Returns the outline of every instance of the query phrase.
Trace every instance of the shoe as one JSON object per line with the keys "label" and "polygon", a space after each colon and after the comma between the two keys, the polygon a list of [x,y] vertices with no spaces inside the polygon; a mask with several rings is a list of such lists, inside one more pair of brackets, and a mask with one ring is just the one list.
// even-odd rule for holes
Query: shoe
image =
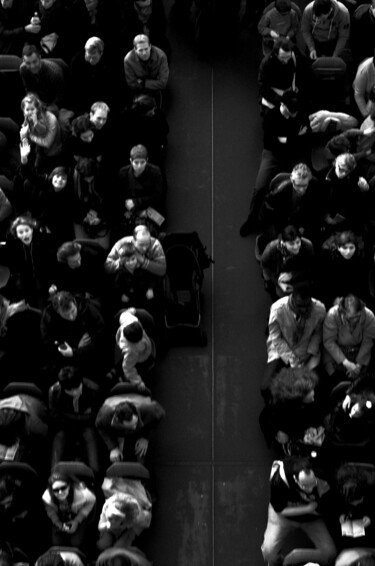
{"label": "shoe", "polygon": [[249,235],[253,232],[255,228],[250,218],[248,218],[242,225],[240,228],[240,235],[241,237],[245,237]]}

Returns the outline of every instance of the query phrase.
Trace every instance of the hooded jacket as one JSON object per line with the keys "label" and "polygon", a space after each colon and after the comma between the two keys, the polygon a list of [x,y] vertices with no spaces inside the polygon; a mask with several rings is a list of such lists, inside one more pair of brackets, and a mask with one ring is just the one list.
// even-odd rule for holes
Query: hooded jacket
{"label": "hooded jacket", "polygon": [[303,38],[310,52],[315,49],[315,42],[320,43],[324,43],[336,41],[336,45],[332,56],[339,56],[342,52],[349,38],[350,30],[350,17],[348,9],[340,2],[336,0],[331,0],[332,12],[329,16],[317,17],[314,13],[313,9],[314,5],[314,0],[306,6],[302,16],[301,25],[301,30]]}

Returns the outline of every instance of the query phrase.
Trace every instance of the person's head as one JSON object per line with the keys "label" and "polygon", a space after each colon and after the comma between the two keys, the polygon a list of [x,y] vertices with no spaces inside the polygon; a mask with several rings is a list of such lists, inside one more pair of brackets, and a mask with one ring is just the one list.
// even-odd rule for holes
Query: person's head
{"label": "person's head", "polygon": [[294,455],[286,457],[283,461],[286,477],[291,479],[293,481],[296,488],[306,493],[310,494],[317,485],[317,480],[310,461],[309,458],[301,456]]}
{"label": "person's head", "polygon": [[39,49],[34,45],[30,45],[28,44],[23,47],[22,53],[22,58],[23,62],[29,71],[33,74],[37,74],[41,71],[42,63],[41,55]]}
{"label": "person's head", "polygon": [[130,431],[130,432],[135,430],[137,426],[138,422],[138,414],[134,405],[127,401],[125,401],[118,404],[115,408],[112,419],[111,423],[111,427],[119,431],[125,432]]}
{"label": "person's head", "polygon": [[110,557],[106,558],[105,562],[107,566],[134,566],[134,562],[131,559],[131,558],[119,552],[119,553],[116,554],[112,553]]}
{"label": "person's head", "polygon": [[131,270],[135,269],[137,265],[138,260],[137,259],[136,252],[135,248],[128,248],[122,252],[121,257],[126,267]]}
{"label": "person's head", "polygon": [[133,43],[135,52],[139,58],[143,61],[147,61],[150,57],[151,53],[151,45],[148,36],[143,34],[140,34],[134,37]]}
{"label": "person's head", "polygon": [[85,157],[81,157],[76,164],[75,169],[80,176],[85,179],[90,179],[96,175],[97,171],[97,165],[94,159]]}
{"label": "person's head", "polygon": [[300,316],[304,317],[308,316],[311,310],[312,305],[312,301],[310,287],[307,285],[300,285],[296,286],[289,297],[290,305],[293,311]]}
{"label": "person's head", "polygon": [[94,36],[94,37],[89,38],[85,44],[84,51],[85,49],[85,61],[91,65],[94,66],[99,63],[104,51],[104,42],[99,38]]}
{"label": "person's head", "polygon": [[134,7],[136,11],[140,16],[142,20],[146,19],[146,20],[151,16],[152,12],[152,0],[134,0]]}
{"label": "person's head", "polygon": [[336,176],[340,179],[344,178],[350,174],[356,167],[356,160],[354,156],[350,153],[342,153],[336,157],[334,163],[334,167]]}
{"label": "person's head", "polygon": [[21,109],[26,119],[33,120],[37,118],[45,111],[45,107],[39,97],[32,93],[28,93],[21,101]]}
{"label": "person's head", "polygon": [[297,368],[285,367],[280,370],[272,380],[270,387],[270,390],[273,403],[277,404],[287,401],[299,401],[308,404],[314,402],[314,392],[319,380],[317,374],[303,367],[301,368]]}
{"label": "person's head", "polygon": [[10,229],[10,234],[21,241],[25,245],[29,245],[32,243],[34,230],[37,228],[37,223],[35,219],[25,216],[18,216],[12,223]]}
{"label": "person's head", "polygon": [[55,472],[51,474],[48,480],[48,488],[50,492],[52,500],[58,503],[68,500],[71,493],[73,489],[74,484],[72,478],[66,474]]}
{"label": "person's head", "polygon": [[275,7],[278,12],[282,14],[288,14],[290,11],[291,13],[291,0],[275,0]]}
{"label": "person's head", "polygon": [[123,327],[123,335],[125,339],[129,342],[133,344],[137,344],[138,343],[142,340],[143,336],[143,330],[142,326],[139,321],[135,321]]}
{"label": "person's head", "polygon": [[151,234],[149,230],[146,226],[142,225],[137,225],[133,232],[133,243],[136,250],[142,254],[145,254],[148,250],[150,246],[151,242]]}
{"label": "person's head", "polygon": [[44,9],[47,10],[49,9],[55,4],[56,0],[40,0],[41,3]]}
{"label": "person's head", "polygon": [[296,227],[292,225],[288,225],[282,230],[281,235],[281,243],[285,248],[289,254],[293,255],[297,255],[300,250],[302,242],[300,232]]}
{"label": "person's head", "polygon": [[375,0],[371,0],[370,6],[369,9],[370,13],[370,17],[372,16],[374,19],[375,15]]}
{"label": "person's head", "polygon": [[81,388],[83,380],[80,370],[76,367],[72,366],[66,366],[61,368],[58,374],[58,380],[63,391],[70,393],[75,393]]}
{"label": "person's head", "polygon": [[310,168],[304,163],[298,163],[293,169],[291,173],[291,179],[294,191],[299,195],[305,194],[309,185],[312,175]]}
{"label": "person's head", "polygon": [[288,39],[284,38],[280,38],[275,41],[273,48],[273,52],[276,56],[279,61],[283,64],[287,64],[292,58],[293,46],[292,42]]}
{"label": "person's head", "polygon": [[346,319],[354,319],[359,317],[364,307],[364,303],[355,295],[350,293],[341,299],[340,304],[340,310],[344,315]]}
{"label": "person's head", "polygon": [[68,180],[68,172],[65,166],[58,166],[52,170],[49,176],[50,181],[54,191],[59,192],[65,188],[67,184]]}
{"label": "person's head", "polygon": [[326,17],[331,14],[333,8],[331,0],[314,0],[313,8],[313,12],[316,17]]}
{"label": "person's head", "polygon": [[139,144],[133,147],[130,152],[130,162],[133,169],[135,175],[138,176],[142,174],[146,167],[148,159],[148,152],[145,146]]}
{"label": "person's head", "polygon": [[76,269],[80,267],[82,262],[81,251],[82,246],[77,242],[71,241],[73,242],[65,242],[58,248],[57,253],[57,261],[60,263],[64,263],[68,265],[72,269]]}
{"label": "person's head", "polygon": [[73,135],[80,138],[83,142],[88,143],[92,143],[94,136],[94,134],[90,120],[89,114],[85,113],[85,114],[79,116],[75,118],[72,122],[71,127]]}
{"label": "person's head", "polygon": [[155,98],[149,94],[142,94],[138,96],[133,100],[132,111],[145,116],[152,116],[156,113],[157,106]]}
{"label": "person's head", "polygon": [[297,94],[291,91],[286,91],[282,96],[280,102],[280,111],[283,116],[288,119],[296,117],[300,109],[300,100]]}
{"label": "person's head", "polygon": [[46,552],[37,559],[35,566],[64,566],[65,562],[61,555],[58,551],[53,550],[49,550]]}
{"label": "person's head", "polygon": [[110,110],[109,106],[105,102],[99,101],[94,103],[91,107],[89,116],[91,124],[93,125],[96,130],[101,130],[105,125],[107,121]]}
{"label": "person's head", "polygon": [[338,234],[335,239],[335,243],[338,251],[343,259],[349,260],[353,257],[356,252],[358,243],[358,239],[354,233],[355,232],[349,231],[344,231]]}
{"label": "person's head", "polygon": [[51,299],[52,306],[56,313],[60,316],[65,320],[73,322],[76,320],[78,314],[78,310],[76,301],[74,297],[70,292],[64,291],[59,291],[53,295]]}

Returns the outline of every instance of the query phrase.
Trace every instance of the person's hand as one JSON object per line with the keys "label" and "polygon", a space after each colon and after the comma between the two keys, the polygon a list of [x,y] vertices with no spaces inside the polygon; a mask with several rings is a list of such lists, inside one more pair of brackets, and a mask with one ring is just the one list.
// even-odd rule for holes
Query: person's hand
{"label": "person's hand", "polygon": [[63,357],[72,357],[73,355],[73,350],[69,344],[65,342],[64,343],[58,346],[58,350]]}
{"label": "person's hand", "polygon": [[[22,135],[22,129],[21,127],[20,137],[21,135],[20,151],[21,163],[25,164],[27,162],[29,154],[30,154],[31,148],[29,141],[26,137]],[[28,127],[25,127],[27,130],[28,131]]]}
{"label": "person's hand", "polygon": [[52,295],[56,293],[57,291],[57,286],[54,284],[53,284],[49,287],[48,291],[49,295]]}
{"label": "person's hand", "polygon": [[78,344],[78,348],[81,348],[86,346],[90,344],[91,342],[91,338],[88,333],[84,333],[84,334],[81,338]]}
{"label": "person's hand", "polygon": [[357,368],[356,364],[346,359],[342,362],[342,364],[346,370],[346,374],[351,377],[352,376],[356,374]]}
{"label": "person's hand", "polygon": [[67,523],[65,523],[65,528],[64,530],[70,534],[72,534],[76,532],[78,528],[79,523],[78,523],[77,519],[73,519],[73,520]]}
{"label": "person's hand", "polygon": [[113,462],[118,462],[122,461],[123,457],[121,450],[117,447],[113,449],[112,449],[110,453],[110,461]]}
{"label": "person's hand", "polygon": [[313,49],[310,51],[310,55],[309,55],[311,60],[316,60],[317,58],[317,53],[315,49]]}
{"label": "person's hand", "polygon": [[148,440],[144,438],[139,438],[141,439],[138,439],[135,445],[135,453],[138,457],[142,458],[146,455],[148,447],[149,442]]}
{"label": "person's hand", "polygon": [[27,125],[23,125],[20,130],[20,136],[21,140],[22,140],[28,136],[29,132],[29,126]]}
{"label": "person's hand", "polygon": [[137,250],[135,253],[135,257],[136,255],[138,265],[143,265],[145,261],[145,256],[139,252]]}
{"label": "person's hand", "polygon": [[125,201],[125,205],[128,211],[132,211],[130,210],[134,209],[135,205],[133,200],[131,199],[126,199]]}
{"label": "person's hand", "polygon": [[39,24],[32,24],[30,23],[24,27],[24,30],[28,33],[37,34],[39,33],[41,29],[41,25]]}
{"label": "person's hand", "polygon": [[273,39],[277,39],[279,38],[279,34],[276,31],[272,30],[271,29],[270,35]]}
{"label": "person's hand", "polygon": [[289,436],[285,433],[282,431],[278,431],[275,437],[276,441],[281,444],[286,444],[289,440]]}
{"label": "person's hand", "polygon": [[365,178],[364,177],[360,177],[358,181],[358,186],[362,192],[365,192],[369,190],[369,185]]}
{"label": "person's hand", "polygon": [[146,291],[146,297],[149,301],[150,300],[154,298],[154,292],[152,288],[151,288]]}

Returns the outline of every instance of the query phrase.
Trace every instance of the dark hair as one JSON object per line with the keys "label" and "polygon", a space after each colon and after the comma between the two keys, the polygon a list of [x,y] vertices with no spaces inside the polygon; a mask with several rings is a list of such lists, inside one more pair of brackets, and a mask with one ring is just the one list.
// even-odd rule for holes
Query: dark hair
{"label": "dark hair", "polygon": [[317,374],[305,368],[297,368],[285,367],[280,370],[272,380],[270,387],[271,396],[274,403],[280,403],[285,401],[298,400],[303,400],[316,386],[319,380]]}
{"label": "dark hair", "polygon": [[75,481],[73,477],[67,474],[59,472],[53,472],[50,476],[48,480],[48,489],[50,493],[51,499],[59,506],[59,501],[56,497],[53,491],[52,487],[55,482],[59,481],[63,482],[69,486],[69,492],[67,502],[72,503],[74,495],[74,485]]}
{"label": "dark hair", "polygon": [[55,311],[58,312],[62,311],[63,312],[68,311],[71,307],[72,304],[76,304],[75,298],[70,292],[66,291],[59,291],[51,296],[51,303]]}
{"label": "dark hair", "polygon": [[332,3],[331,0],[315,0],[313,6],[313,11],[315,15],[315,16],[319,17],[324,14],[328,14],[332,7]]}
{"label": "dark hair", "polygon": [[63,390],[68,390],[75,389],[81,385],[83,379],[80,371],[77,367],[71,366],[66,366],[61,368],[58,374],[58,380]]}
{"label": "dark hair", "polygon": [[79,116],[74,119],[73,120],[71,126],[72,131],[73,135],[77,136],[78,137],[83,133],[87,131],[92,130],[93,127],[90,121],[90,118],[88,113]]}
{"label": "dark hair", "polygon": [[291,11],[291,0],[275,0],[275,9],[282,13],[286,13]]}
{"label": "dark hair", "polygon": [[[119,549],[112,549],[110,550],[115,550],[119,553],[113,554],[105,560],[105,566],[133,566],[134,562],[129,557],[125,555],[120,553],[122,549],[117,548]],[[104,565],[100,560],[100,555],[96,563],[96,566],[104,566]]]}
{"label": "dark hair", "polygon": [[305,472],[309,473],[313,471],[312,464],[309,458],[303,456],[291,455],[293,456],[288,456],[283,460],[285,472],[291,476],[295,475],[298,476],[301,471],[305,471]]}
{"label": "dark hair", "polygon": [[64,566],[65,562],[59,552],[53,550],[49,550],[43,554],[37,559],[36,566]]}
{"label": "dark hair", "polygon": [[293,225],[286,225],[281,232],[281,240],[285,242],[292,242],[296,240],[297,238],[301,238],[301,235],[298,229]]}
{"label": "dark hair", "polygon": [[41,53],[37,46],[36,46],[32,44],[25,44],[22,51],[22,57],[29,57],[33,54],[36,53],[40,58],[41,54]]}
{"label": "dark hair", "polygon": [[143,330],[142,326],[139,321],[134,321],[128,325],[123,328],[123,335],[128,341],[132,343],[136,343],[140,342],[143,336]]}
{"label": "dark hair", "polygon": [[273,52],[277,55],[280,49],[284,51],[289,52],[293,50],[293,45],[290,39],[282,38],[278,38],[275,42],[273,48]]}
{"label": "dark hair", "polygon": [[60,263],[67,263],[68,258],[75,255],[79,252],[80,252],[82,245],[77,242],[72,241],[74,242],[65,242],[58,248],[57,253],[57,261]]}
{"label": "dark hair", "polygon": [[48,180],[51,181],[55,175],[65,175],[67,178],[68,176],[68,171],[66,167],[64,166],[56,166],[51,172],[48,177]]}
{"label": "dark hair", "polygon": [[120,404],[115,407],[114,415],[118,420],[122,422],[125,421],[129,421],[131,420],[134,413],[133,407],[131,403],[130,403],[126,401],[119,403]]}
{"label": "dark hair", "polygon": [[349,230],[340,233],[336,235],[335,240],[335,241],[337,248],[345,245],[349,243],[350,243],[354,244],[357,248],[358,243],[358,239],[354,232]]}
{"label": "dark hair", "polygon": [[97,166],[95,160],[91,158],[83,157],[81,157],[78,161],[75,167],[77,173],[83,177],[89,177],[96,174],[97,170]]}

